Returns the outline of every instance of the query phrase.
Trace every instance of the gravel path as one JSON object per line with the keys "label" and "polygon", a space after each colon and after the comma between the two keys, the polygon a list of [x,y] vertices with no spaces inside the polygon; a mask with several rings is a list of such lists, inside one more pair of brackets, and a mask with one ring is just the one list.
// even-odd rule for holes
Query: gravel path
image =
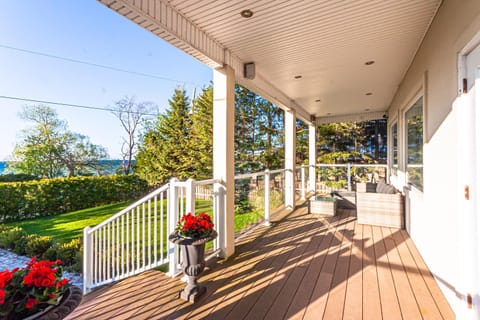
{"label": "gravel path", "polygon": [[[10,270],[16,267],[24,267],[26,263],[30,261],[30,258],[23,256],[18,255],[8,250],[0,249],[0,272],[6,269]],[[81,274],[75,273],[64,272],[64,277],[70,280],[70,283],[83,289],[83,279]]]}

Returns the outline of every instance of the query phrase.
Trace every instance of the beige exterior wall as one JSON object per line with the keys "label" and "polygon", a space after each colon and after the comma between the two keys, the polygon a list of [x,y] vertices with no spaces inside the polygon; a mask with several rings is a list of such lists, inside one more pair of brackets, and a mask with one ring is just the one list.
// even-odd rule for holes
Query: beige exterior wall
{"label": "beige exterior wall", "polygon": [[459,127],[456,107],[458,94],[458,54],[480,31],[480,0],[445,0],[440,8],[397,92],[389,108],[389,121],[391,125],[398,118],[399,126],[399,175],[391,179],[400,189],[406,184],[403,174],[405,170],[405,148],[403,114],[420,94],[424,96],[424,191],[405,188],[407,196],[407,229],[452,306],[457,312],[459,304],[455,289],[459,280],[458,237],[457,227],[461,195],[463,188],[458,184],[459,153],[457,141]]}

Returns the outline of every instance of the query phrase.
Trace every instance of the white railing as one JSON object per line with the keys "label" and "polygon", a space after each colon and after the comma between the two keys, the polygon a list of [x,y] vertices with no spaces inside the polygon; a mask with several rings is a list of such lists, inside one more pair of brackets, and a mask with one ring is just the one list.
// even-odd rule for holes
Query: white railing
{"label": "white railing", "polygon": [[[174,276],[180,272],[180,262],[179,248],[168,241],[168,235],[173,232],[180,216],[189,212],[197,212],[195,205],[196,200],[203,199],[211,207],[201,211],[213,212],[214,225],[219,226],[220,214],[218,207],[219,196],[214,191],[214,185],[224,183],[214,179],[199,181],[189,180],[181,182],[173,178],[171,181],[93,228],[88,227],[84,228],[84,253],[83,263],[84,293],[96,287],[113,282],[168,263],[169,275]],[[315,187],[309,186],[307,182],[311,181],[308,176],[311,166],[306,165],[295,168],[295,186],[287,186],[285,182],[285,169],[273,170],[239,175],[235,176],[235,180],[250,179],[247,185],[256,180],[252,189],[248,189],[247,199],[256,196],[262,188],[264,193],[263,205],[263,224],[269,226],[273,209],[284,208],[285,194],[294,188],[301,199],[305,199],[309,190],[319,190],[318,184],[322,185],[322,181],[318,182],[319,170],[327,168],[346,168],[347,190],[352,190],[352,176],[357,179],[354,175],[356,168],[366,168],[377,167],[385,171],[381,178],[388,178],[387,165],[317,164],[315,172]],[[213,249],[210,256],[218,253],[220,246],[218,237],[213,243]],[[376,179],[373,175],[367,179]],[[263,178],[262,182],[255,178]]]}
{"label": "white railing", "polygon": [[[284,190],[288,187],[285,184],[285,176],[286,169],[271,170],[267,170],[260,172],[241,174],[235,176],[235,180],[263,178],[263,183],[256,189],[263,189],[264,196],[263,207],[264,214],[263,215],[263,224],[269,227],[270,223],[270,218],[272,209],[275,209],[279,210],[283,208],[283,205],[271,209],[271,194],[272,190]],[[258,190],[249,190],[255,197]]]}
{"label": "white railing", "polygon": [[101,285],[122,279],[146,270],[162,265],[168,261],[168,257],[165,251],[165,245],[166,239],[165,228],[167,216],[164,207],[164,202],[168,198],[169,184],[166,184],[93,228],[88,227],[84,228],[84,253],[83,264],[84,292]]}
{"label": "white railing", "polygon": [[[83,247],[83,264],[84,294],[96,287],[113,282],[168,263],[169,274],[173,276],[179,273],[180,256],[178,247],[168,241],[168,235],[173,232],[180,216],[189,212],[195,212],[195,188],[199,186],[206,186],[222,182],[217,180],[194,181],[190,179],[184,182],[174,179],[96,226],[92,228],[88,227],[84,228]],[[213,252],[218,252],[218,242],[214,242]],[[214,223],[218,224],[218,214],[214,213]],[[216,200],[212,192],[213,208]]]}

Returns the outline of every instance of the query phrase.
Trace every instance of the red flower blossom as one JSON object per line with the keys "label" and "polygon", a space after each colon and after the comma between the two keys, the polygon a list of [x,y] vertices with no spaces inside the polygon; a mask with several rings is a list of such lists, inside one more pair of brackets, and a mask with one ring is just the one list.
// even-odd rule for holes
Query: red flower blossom
{"label": "red flower blossom", "polygon": [[10,272],[6,269],[4,271],[0,272],[0,289],[3,289],[9,283],[12,278],[13,274],[19,269],[17,267],[17,270]]}
{"label": "red flower blossom", "polygon": [[190,237],[199,237],[210,234],[212,232],[214,225],[211,220],[211,217],[203,212],[197,215],[189,213],[183,216],[179,221],[175,230],[179,235]]}
{"label": "red flower blossom", "polygon": [[6,294],[6,292],[5,291],[0,289],[0,305],[4,304],[5,303],[5,299],[4,301]]}
{"label": "red flower blossom", "polygon": [[30,309],[34,307],[34,306],[38,304],[38,301],[36,299],[32,298],[27,298],[26,304],[25,307],[26,309]]}
{"label": "red flower blossom", "polygon": [[67,284],[68,284],[69,280],[67,279],[62,279],[61,281],[57,282],[56,287],[57,288],[64,286]]}
{"label": "red flower blossom", "polygon": [[[56,299],[64,293],[68,284],[68,279],[62,279],[62,268],[60,259],[54,262],[46,260],[44,261],[37,261],[33,257],[28,264],[22,269],[16,268],[11,271],[5,270],[0,272],[0,314],[12,312],[12,317],[21,318],[19,312],[23,314],[26,308],[29,315],[44,309],[49,306],[49,300]],[[11,310],[11,306],[20,302],[24,304],[23,308]]]}

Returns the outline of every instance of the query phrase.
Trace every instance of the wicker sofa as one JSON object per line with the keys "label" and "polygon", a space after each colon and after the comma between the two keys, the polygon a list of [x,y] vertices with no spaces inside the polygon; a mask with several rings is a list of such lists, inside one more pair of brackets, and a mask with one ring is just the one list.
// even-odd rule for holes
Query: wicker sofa
{"label": "wicker sofa", "polygon": [[405,203],[403,195],[392,186],[384,183],[357,183],[356,188],[356,199],[357,219],[358,223],[363,224],[400,228],[404,228],[405,224]]}

